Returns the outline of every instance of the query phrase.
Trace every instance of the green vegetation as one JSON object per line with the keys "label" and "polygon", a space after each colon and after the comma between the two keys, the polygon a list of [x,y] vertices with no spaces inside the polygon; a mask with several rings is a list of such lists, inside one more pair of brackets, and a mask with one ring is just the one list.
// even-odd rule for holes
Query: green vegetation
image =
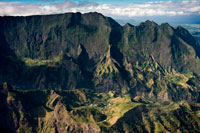
{"label": "green vegetation", "polygon": [[97,65],[96,70],[97,76],[102,76],[103,74],[107,74],[118,73],[119,71],[116,67],[114,63],[116,63],[116,61],[115,61],[111,58],[110,51],[110,46],[109,44],[108,50],[106,54],[100,61]]}
{"label": "green vegetation", "polygon": [[59,63],[61,61],[61,57],[59,56],[57,57],[56,57],[52,59],[45,59],[47,60],[43,59],[35,59],[27,58],[23,58],[22,61],[24,61],[26,65],[31,66],[35,66],[46,65],[55,63]]}
{"label": "green vegetation", "polygon": [[167,74],[167,76],[166,77],[169,82],[181,85],[185,87],[188,87],[187,81],[190,80],[188,79],[193,77],[193,74],[191,73],[182,74],[180,73],[176,73],[174,74]]}
{"label": "green vegetation", "polygon": [[[97,93],[88,89],[82,89],[78,90],[74,89],[75,90],[62,90],[56,91],[52,90],[28,91],[15,90],[11,92],[9,90],[7,97],[8,106],[12,106],[12,103],[18,104],[19,108],[15,108],[15,113],[20,113],[20,119],[24,120],[20,127],[16,130],[23,132],[24,131],[51,132],[55,132],[58,130],[54,126],[59,127],[60,131],[74,130],[79,131],[86,131],[86,132],[95,130],[119,132],[124,131],[133,131],[164,132],[189,131],[199,131],[199,127],[191,128],[191,125],[200,125],[200,119],[199,114],[200,104],[183,101],[176,102],[170,101],[161,102],[153,100],[138,96],[133,98],[130,94],[116,95],[116,91],[110,91],[107,93]],[[12,115],[13,119],[17,120],[15,115]],[[184,127],[185,124],[190,124],[186,127]],[[39,124],[34,125],[35,121]],[[191,121],[192,123],[187,123],[187,121]],[[4,83],[1,87],[5,87]]]}
{"label": "green vegetation", "polygon": [[107,120],[105,120],[111,124],[111,125],[115,124],[117,120],[123,116],[124,114],[125,113],[131,109],[137,106],[138,105],[140,105],[140,103],[134,103],[131,101],[131,97],[128,95],[124,95],[122,98],[121,96],[114,98],[110,98],[108,101],[108,103],[105,108],[105,113],[107,116]]}
{"label": "green vegetation", "polygon": [[17,97],[15,93],[9,92],[8,93],[7,101],[15,101]]}
{"label": "green vegetation", "polygon": [[123,27],[113,20],[98,13],[69,13],[65,14],[41,16],[17,17],[0,17],[0,30],[0,83],[2,83],[0,87],[0,128],[5,127],[1,132],[50,132],[54,133],[59,132],[200,132],[200,84],[200,47],[190,33],[182,27],[173,28],[167,23],[159,25],[151,21],[144,22],[137,26],[127,24]]}

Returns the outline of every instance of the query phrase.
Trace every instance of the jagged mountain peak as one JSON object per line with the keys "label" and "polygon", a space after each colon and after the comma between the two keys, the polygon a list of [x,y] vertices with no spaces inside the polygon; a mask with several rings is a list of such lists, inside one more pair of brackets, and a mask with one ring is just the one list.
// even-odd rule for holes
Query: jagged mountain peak
{"label": "jagged mountain peak", "polygon": [[104,73],[107,74],[111,73],[115,73],[119,72],[118,68],[115,66],[118,65],[119,67],[119,64],[116,60],[111,57],[111,47],[109,44],[108,47],[107,51],[103,57],[102,58],[97,65],[96,69],[97,71],[97,75],[101,75],[100,76],[104,74]]}
{"label": "jagged mountain peak", "polygon": [[[34,77],[30,82],[38,81],[35,86],[40,86],[44,83],[39,83],[39,79],[43,79],[46,83],[46,76],[49,71],[57,72],[58,70],[53,68],[49,68],[48,64],[60,64],[60,66],[55,66],[63,69],[65,65],[72,63],[74,67],[74,71],[81,72],[81,76],[74,77],[73,73],[65,70],[69,77],[66,78],[68,83],[60,82],[61,86],[65,86],[70,84],[75,85],[74,81],[70,81],[70,77],[80,80],[76,83],[88,81],[91,84],[94,71],[95,71],[95,66],[100,66],[103,64],[109,64],[113,70],[120,71],[120,74],[123,75],[123,79],[129,80],[128,73],[125,69],[126,67],[124,61],[127,60],[132,67],[136,61],[143,64],[148,56],[152,55],[158,64],[168,67],[173,67],[176,71],[183,72],[187,72],[192,71],[198,73],[199,71],[199,62],[194,55],[198,55],[198,48],[191,40],[195,39],[187,32],[182,32],[182,30],[174,29],[167,24],[158,25],[152,21],[148,21],[141,23],[142,26],[133,26],[128,24],[123,27],[111,18],[106,17],[101,14],[94,12],[96,13],[88,13],[84,14],[78,13],[69,13],[56,15],[20,17],[3,17],[0,22],[3,27],[0,33],[1,39],[0,46],[4,49],[2,49],[4,56],[11,55],[8,53],[13,53],[17,58],[26,64],[30,66],[29,64],[38,68],[36,68],[42,76],[36,81],[37,75],[26,77]],[[16,68],[23,69],[23,65],[19,63]],[[43,72],[42,66],[37,66],[43,64],[47,72]],[[73,60],[70,60],[61,59],[65,55],[70,55],[65,58]],[[27,72],[23,72],[20,77],[22,81],[25,73]],[[52,81],[56,83],[53,86],[58,83],[53,77]],[[9,68],[15,69],[11,64]],[[57,63],[62,60],[64,63]],[[50,83],[44,84],[51,86]],[[6,68],[2,66],[2,70]]]}
{"label": "jagged mountain peak", "polygon": [[153,21],[147,20],[143,23],[149,25],[159,25]]}
{"label": "jagged mountain peak", "polygon": [[139,26],[158,26],[158,24],[153,21],[147,20],[144,22],[142,22],[137,25]]}
{"label": "jagged mountain peak", "polygon": [[[151,21],[144,22],[137,26],[133,26],[128,24],[122,27],[114,20],[96,12],[83,14],[79,13],[71,13],[51,15],[20,17],[0,17],[0,82],[3,83],[0,87],[0,120],[0,127],[1,131],[10,132],[188,132],[200,132],[199,111],[200,111],[199,100],[199,79],[200,61],[197,55],[199,54],[199,47],[189,32],[182,28],[173,28],[167,23],[159,25]],[[9,88],[13,88],[10,92]]]}

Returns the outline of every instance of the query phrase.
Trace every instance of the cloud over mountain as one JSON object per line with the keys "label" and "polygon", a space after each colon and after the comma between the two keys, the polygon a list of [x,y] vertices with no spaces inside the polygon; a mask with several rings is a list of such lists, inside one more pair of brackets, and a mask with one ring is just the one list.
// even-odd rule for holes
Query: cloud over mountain
{"label": "cloud over mountain", "polygon": [[25,4],[21,2],[0,2],[0,15],[2,16],[9,15],[16,16],[20,16],[48,14],[62,13],[69,12],[81,12],[83,13],[96,11],[112,17],[122,17],[127,16],[125,17],[146,16],[171,16],[196,15],[200,15],[200,1],[194,0],[192,1],[160,1],[156,2],[140,3],[136,4],[120,5],[102,4],[98,4],[94,2],[80,2],[66,1],[57,3],[47,4],[37,4],[27,3]]}

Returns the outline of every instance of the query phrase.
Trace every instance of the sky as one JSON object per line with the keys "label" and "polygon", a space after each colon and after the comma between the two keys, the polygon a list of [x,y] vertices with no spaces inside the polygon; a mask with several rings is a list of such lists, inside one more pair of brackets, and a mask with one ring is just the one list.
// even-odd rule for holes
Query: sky
{"label": "sky", "polygon": [[200,24],[200,0],[0,0],[0,16],[24,16],[35,15],[54,14],[70,12],[79,12],[83,13],[92,12],[97,12],[101,13],[106,16],[108,16],[118,20],[129,21],[134,20],[135,22],[144,21],[148,19],[160,23],[167,22],[171,23],[186,24]]}

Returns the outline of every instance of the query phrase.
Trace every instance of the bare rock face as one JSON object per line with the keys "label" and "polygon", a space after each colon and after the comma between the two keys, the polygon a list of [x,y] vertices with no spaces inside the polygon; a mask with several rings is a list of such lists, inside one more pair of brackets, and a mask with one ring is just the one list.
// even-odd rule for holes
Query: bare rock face
{"label": "bare rock face", "polygon": [[[71,95],[76,95],[77,97],[74,102],[78,102],[80,99],[82,103],[86,100],[84,95],[78,89],[77,91],[63,92],[64,96],[59,95],[55,91],[33,92],[17,92],[16,90],[11,92],[7,90],[7,95],[5,95],[5,89],[7,85],[3,84],[0,92],[1,98],[1,103],[0,110],[2,114],[0,118],[6,121],[0,122],[0,128],[2,131],[9,132],[56,132],[60,133],[67,132],[75,132],[73,133],[79,132],[86,133],[90,132],[95,133],[100,132],[100,128],[97,125],[93,115],[91,112],[85,112],[85,109],[79,111],[77,116],[70,112],[72,111],[68,111],[66,105],[62,101],[66,96]],[[78,116],[82,117],[84,120],[80,121]],[[84,114],[88,114],[88,117],[84,118]],[[33,98],[30,102],[27,98]],[[42,97],[42,99],[37,99],[38,96]],[[86,119],[92,122],[83,121]],[[72,98],[76,98],[75,96]]]}
{"label": "bare rock face", "polygon": [[49,127],[54,128],[55,131],[60,133],[67,132],[75,132],[73,133],[79,132],[86,133],[90,132],[95,133],[100,132],[100,128],[94,125],[84,124],[79,124],[75,121],[72,118],[69,114],[65,107],[62,103],[58,102],[56,105],[54,110],[50,118],[47,122],[49,125]]}
{"label": "bare rock face", "polygon": [[0,131],[5,132],[57,132],[61,133],[66,132],[81,132],[85,133],[92,132],[179,132],[200,132],[200,118],[199,114],[200,110],[200,75],[200,47],[190,33],[182,27],[175,28],[166,23],[159,25],[151,21],[144,22],[137,26],[127,24],[123,27],[110,18],[98,13],[66,13],[66,14],[20,17],[12,17],[10,16],[0,17],[0,114]]}

